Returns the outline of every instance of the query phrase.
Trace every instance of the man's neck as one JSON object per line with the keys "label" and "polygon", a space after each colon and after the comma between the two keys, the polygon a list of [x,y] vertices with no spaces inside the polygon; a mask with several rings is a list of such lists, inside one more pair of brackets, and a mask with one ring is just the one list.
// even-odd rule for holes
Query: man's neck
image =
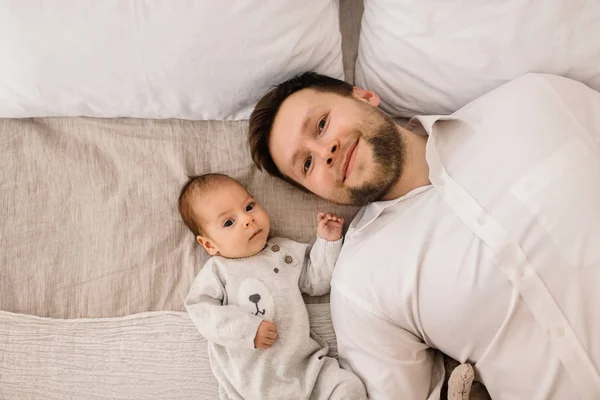
{"label": "man's neck", "polygon": [[429,177],[429,167],[426,161],[425,152],[427,140],[427,136],[423,135],[419,135],[400,127],[397,127],[404,141],[406,152],[406,157],[404,161],[403,169],[400,177],[396,183],[388,193],[382,200],[391,200],[396,199],[405,195],[416,188],[430,184]]}

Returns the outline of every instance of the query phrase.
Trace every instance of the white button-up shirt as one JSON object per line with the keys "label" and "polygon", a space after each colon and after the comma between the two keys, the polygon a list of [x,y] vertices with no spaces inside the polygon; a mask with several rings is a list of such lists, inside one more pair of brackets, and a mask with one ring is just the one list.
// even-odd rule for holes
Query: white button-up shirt
{"label": "white button-up shirt", "polygon": [[434,116],[414,118],[409,127],[429,136],[426,151],[431,183],[393,201],[375,202],[363,208],[351,223],[332,281],[331,309],[342,364],[362,377],[372,399],[438,399],[444,376],[443,360],[435,348],[458,360],[475,364],[476,378],[484,383],[493,399],[600,399],[600,167],[600,94],[577,82],[550,75],[527,74],[491,92],[448,117]]}

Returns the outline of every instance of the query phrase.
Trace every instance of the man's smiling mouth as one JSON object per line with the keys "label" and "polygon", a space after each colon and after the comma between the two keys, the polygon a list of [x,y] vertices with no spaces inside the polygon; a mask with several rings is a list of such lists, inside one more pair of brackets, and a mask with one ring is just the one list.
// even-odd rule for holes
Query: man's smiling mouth
{"label": "man's smiling mouth", "polygon": [[358,143],[358,139],[348,150],[345,157],[343,167],[342,175],[343,179],[344,183],[347,177],[348,169],[348,167],[351,159],[354,154],[356,148]]}

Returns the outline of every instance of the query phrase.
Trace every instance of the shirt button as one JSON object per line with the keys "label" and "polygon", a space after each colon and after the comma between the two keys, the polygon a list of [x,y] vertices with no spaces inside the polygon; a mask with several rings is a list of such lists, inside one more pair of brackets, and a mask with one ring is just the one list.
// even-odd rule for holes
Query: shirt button
{"label": "shirt button", "polygon": [[524,272],[523,268],[517,268],[515,271],[515,276],[518,281],[524,277]]}
{"label": "shirt button", "polygon": [[272,251],[274,252],[278,252],[280,249],[281,248],[277,245],[273,245],[271,248]]}
{"label": "shirt button", "polygon": [[285,263],[289,264],[292,263],[293,259],[291,256],[287,255],[284,259]]}
{"label": "shirt button", "polygon": [[560,338],[563,337],[564,333],[564,328],[560,327],[559,327],[555,329],[555,332],[556,336]]}
{"label": "shirt button", "polygon": [[480,225],[484,225],[486,223],[487,219],[486,215],[485,214],[481,214],[478,218],[477,216],[477,223]]}

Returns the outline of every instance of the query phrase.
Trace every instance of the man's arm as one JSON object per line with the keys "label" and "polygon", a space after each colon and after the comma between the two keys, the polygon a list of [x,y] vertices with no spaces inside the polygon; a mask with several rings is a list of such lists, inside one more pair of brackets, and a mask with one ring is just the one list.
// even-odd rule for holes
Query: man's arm
{"label": "man's arm", "polygon": [[583,132],[600,146],[600,115],[597,111],[600,107],[600,92],[594,90],[582,83],[578,81],[561,76],[545,74],[533,74],[539,79],[543,80],[547,87],[549,93],[568,110],[581,128]]}
{"label": "man's arm", "polygon": [[337,339],[339,358],[342,367],[354,371],[364,382],[370,399],[380,400],[395,399],[425,399],[430,400],[439,399],[444,377],[443,357],[424,343],[419,338],[388,320],[371,312],[365,307],[355,303],[336,290],[333,290],[331,312]]}
{"label": "man's arm", "polygon": [[263,320],[237,306],[231,305],[222,305],[226,296],[225,289],[216,271],[215,265],[209,262],[203,268],[194,281],[185,301],[186,310],[200,333],[208,341],[226,347],[235,347],[254,348],[254,341],[259,326]]}
{"label": "man's arm", "polygon": [[[341,239],[333,242],[327,241],[317,236],[315,243],[310,250],[310,254],[305,259],[299,279],[299,287],[301,291],[311,296],[320,296],[329,293],[330,289],[330,285],[334,267],[340,252],[343,240]],[[309,247],[307,245],[306,253]]]}

